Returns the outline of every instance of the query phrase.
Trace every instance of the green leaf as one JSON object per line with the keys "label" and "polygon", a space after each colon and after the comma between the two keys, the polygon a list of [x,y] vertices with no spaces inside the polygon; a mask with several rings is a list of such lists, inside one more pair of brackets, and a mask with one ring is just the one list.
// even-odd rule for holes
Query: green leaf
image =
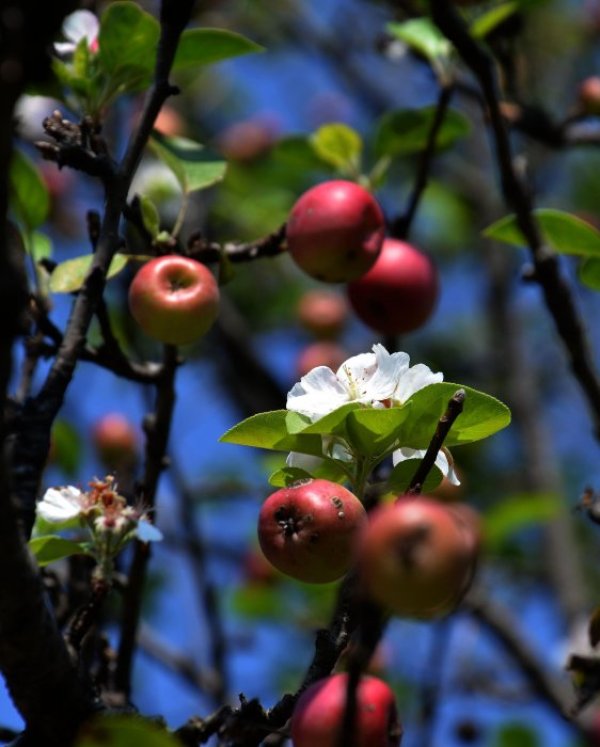
{"label": "green leaf", "polygon": [[186,138],[176,137],[169,138],[155,131],[149,142],[150,147],[158,158],[174,173],[184,193],[206,188],[220,181],[224,178],[228,162],[219,159],[207,153],[202,145]]}
{"label": "green leaf", "polygon": [[51,258],[52,254],[52,241],[47,235],[37,231],[35,231],[25,236],[25,243],[26,249],[36,263],[43,259]]}
{"label": "green leaf", "polygon": [[102,66],[111,77],[123,81],[124,85],[138,79],[148,80],[154,68],[160,30],[158,21],[151,15],[142,10],[136,3],[118,1],[110,4],[101,16],[99,36],[99,59]]}
{"label": "green leaf", "polygon": [[293,416],[301,417],[294,413],[289,413],[286,409],[256,414],[232,427],[219,439],[223,442],[281,451],[296,451],[317,456],[322,456],[322,440],[320,435],[309,435],[289,433],[287,423],[297,422]]}
{"label": "green leaf", "polygon": [[496,398],[471,388],[448,382],[444,382],[431,385],[417,392],[410,398],[411,408],[410,416],[401,427],[400,444],[413,448],[427,448],[436,429],[440,418],[446,410],[450,399],[458,389],[463,389],[466,395],[462,412],[453,425],[443,443],[447,446],[459,445],[483,439],[506,427],[510,422],[510,409]]}
{"label": "green leaf", "polygon": [[493,747],[540,747],[540,741],[535,731],[525,724],[514,723],[503,726],[496,735],[493,745]]}
{"label": "green leaf", "polygon": [[64,420],[56,420],[52,428],[51,437],[51,458],[63,471],[67,476],[72,477],[76,475],[81,454],[82,442],[81,434],[68,422]]}
{"label": "green leaf", "polygon": [[[326,435],[346,435],[346,418],[349,413],[363,406],[358,403],[348,403],[340,407],[311,424],[310,421],[302,427],[300,422],[293,432],[301,432],[305,434],[312,433]],[[307,419],[305,417],[305,424]]]}
{"label": "green leaf", "polygon": [[195,66],[208,65],[222,60],[252,53],[265,51],[263,47],[241,35],[233,32],[221,29],[204,28],[200,29],[196,28],[184,31],[180,39],[173,65],[173,71],[178,71]]}
{"label": "green leaf", "polygon": [[151,199],[144,195],[139,195],[141,215],[144,226],[155,240],[160,231],[160,218],[158,210]]}
{"label": "green leaf", "polygon": [[[51,275],[49,287],[51,292],[62,293],[67,293],[74,292],[80,289],[86,277],[92,263],[93,255],[86,255],[68,260],[56,266]],[[112,260],[107,275],[107,279],[111,278],[121,271],[130,259],[135,259],[130,255],[125,255],[117,253]]]}
{"label": "green leaf", "polygon": [[492,8],[475,19],[470,26],[470,34],[477,39],[483,39],[517,11],[520,9],[518,3],[512,1],[504,3]]}
{"label": "green leaf", "polygon": [[409,402],[406,406],[383,409],[365,409],[355,410],[349,413],[346,422],[346,429],[349,440],[361,454],[372,457],[382,455],[391,447],[398,435],[398,430],[408,417],[411,411],[412,406]]}
{"label": "green leaf", "polygon": [[[375,137],[375,149],[378,157],[385,155],[392,157],[419,152],[426,147],[429,135],[436,112],[436,106],[428,106],[420,109],[400,110],[389,112],[383,115],[379,121]],[[459,139],[469,134],[470,126],[468,119],[457,111],[449,109],[437,134],[436,149],[448,148]]]}
{"label": "green leaf", "polygon": [[134,745],[143,745],[143,747],[181,747],[181,743],[164,728],[135,716],[111,715],[107,716],[99,716],[86,723],[82,729],[73,747],[130,747]]}
{"label": "green leaf", "polygon": [[600,259],[588,258],[581,263],[578,272],[579,281],[593,290],[600,290]]}
{"label": "green leaf", "polygon": [[291,169],[307,171],[312,170],[322,170],[331,171],[331,164],[319,157],[317,153],[312,146],[309,138],[299,135],[293,135],[280,139],[271,152],[271,159],[281,163]]}
{"label": "green leaf", "polygon": [[55,535],[48,535],[46,536],[38,536],[29,540],[28,544],[39,566],[44,566],[50,563],[70,556],[76,554],[90,554],[84,543],[75,542]]}
{"label": "green leaf", "polygon": [[265,619],[281,620],[286,619],[287,615],[282,601],[282,597],[279,589],[264,585],[252,584],[236,590],[232,598],[232,604],[233,612],[245,618],[252,619]]}
{"label": "green leaf", "polygon": [[10,168],[10,175],[11,205],[17,217],[28,230],[33,230],[43,223],[48,215],[50,203],[47,188],[38,170],[32,161],[20,151],[16,149],[13,152]]}
{"label": "green leaf", "polygon": [[452,45],[430,19],[424,17],[412,19],[402,23],[387,23],[387,29],[389,33],[406,44],[414,51],[424,57],[432,63],[449,56],[452,50]]}
{"label": "green leaf", "polygon": [[299,480],[311,478],[328,480],[332,482],[345,483],[348,479],[348,474],[345,469],[341,466],[339,461],[327,458],[323,458],[317,467],[309,471],[295,467],[284,467],[272,473],[269,477],[269,482],[272,486],[279,487],[285,487]]}
{"label": "green leaf", "polygon": [[[544,241],[556,252],[562,254],[585,256],[600,256],[600,232],[588,223],[577,217],[566,212],[552,209],[538,209],[533,212],[537,221]],[[519,229],[515,215],[508,215],[488,227],[482,234],[488,238],[518,246],[526,246],[527,242]]]}
{"label": "green leaf", "polygon": [[363,146],[362,139],[358,132],[343,123],[330,123],[322,126],[311,136],[310,142],[318,157],[338,169],[347,172],[355,172],[359,169],[362,150]]}
{"label": "green leaf", "polygon": [[484,536],[487,544],[493,549],[498,549],[510,537],[520,530],[548,522],[557,516],[561,507],[561,499],[557,494],[547,493],[524,493],[507,497],[484,514]]}
{"label": "green leaf", "polygon": [[[398,494],[404,494],[408,488],[413,477],[422,459],[422,457],[411,459],[407,459],[398,463],[392,471],[387,481],[389,490]],[[427,493],[435,489],[441,483],[443,476],[438,467],[434,465],[425,480],[422,490],[423,493]]]}

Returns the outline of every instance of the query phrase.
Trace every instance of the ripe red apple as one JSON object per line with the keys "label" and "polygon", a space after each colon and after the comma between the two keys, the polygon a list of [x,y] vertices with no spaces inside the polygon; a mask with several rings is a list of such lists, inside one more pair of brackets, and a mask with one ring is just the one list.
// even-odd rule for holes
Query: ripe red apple
{"label": "ripe red apple", "polygon": [[119,413],[107,413],[93,426],[92,437],[94,445],[100,459],[105,466],[111,469],[120,466],[133,463],[137,457],[138,436],[135,428],[125,416]]}
{"label": "ripe red apple", "polygon": [[358,552],[359,573],[367,594],[386,609],[400,616],[428,619],[446,614],[458,604],[471,580],[477,556],[477,546],[463,524],[446,505],[425,497],[403,496],[394,503],[379,507],[372,513],[368,527],[362,534]]}
{"label": "ripe red apple", "polygon": [[373,265],[380,251],[384,235],[384,216],[377,202],[367,190],[355,183],[342,180],[333,180],[317,185],[303,194],[294,205],[287,222],[286,233],[288,249],[296,264],[309,275],[324,282],[348,282],[361,276]]}
{"label": "ripe red apple", "polygon": [[[300,696],[293,713],[291,721],[291,734],[294,747],[338,747],[344,715],[348,674],[342,673],[315,682]],[[356,690],[357,706],[355,726],[355,747],[396,747],[400,744],[402,733],[393,692],[385,682],[372,676],[363,676]]]}
{"label": "ripe red apple", "polygon": [[362,504],[354,494],[338,484],[323,479],[307,479],[277,491],[267,498],[260,511],[258,527],[258,536],[261,548],[265,556],[278,570],[298,580],[310,583],[327,583],[337,580],[346,573],[352,563],[355,542],[358,532],[366,519],[366,513]]}
{"label": "ripe red apple", "polygon": [[318,366],[326,366],[335,371],[349,358],[347,351],[337,343],[328,341],[319,341],[306,346],[301,352],[298,358],[296,366],[297,372],[300,378]]}
{"label": "ripe red apple", "polygon": [[203,336],[213,324],[218,313],[219,293],[217,282],[206,266],[192,259],[176,255],[165,255],[149,261],[136,273],[129,290],[129,304],[132,315],[146,334],[164,343],[179,345],[191,343]]}
{"label": "ripe red apple", "polygon": [[303,327],[320,339],[327,339],[336,338],[341,332],[348,316],[348,304],[345,298],[338,293],[326,290],[317,289],[305,292],[298,303],[297,312],[298,320]]}
{"label": "ripe red apple", "polygon": [[386,238],[379,256],[372,269],[360,278],[348,285],[348,294],[351,305],[359,318],[372,329],[384,334],[400,334],[412,331],[422,326],[430,316],[436,304],[438,296],[438,274],[435,266],[429,257],[408,243],[394,239]]}
{"label": "ripe red apple", "polygon": [[591,76],[580,82],[578,89],[578,97],[581,108],[584,113],[591,115],[600,115],[600,76]]}

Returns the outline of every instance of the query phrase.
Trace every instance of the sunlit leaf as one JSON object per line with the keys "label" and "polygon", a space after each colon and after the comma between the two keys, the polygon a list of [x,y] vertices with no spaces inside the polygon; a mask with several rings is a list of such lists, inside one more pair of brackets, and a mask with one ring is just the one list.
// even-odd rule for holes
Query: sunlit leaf
{"label": "sunlit leaf", "polygon": [[33,230],[43,223],[47,217],[50,205],[48,191],[40,174],[33,161],[16,148],[13,152],[10,168],[10,184],[11,206],[17,217],[27,229]]}
{"label": "sunlit leaf", "polygon": [[[388,155],[392,157],[419,152],[426,147],[433,121],[436,114],[436,106],[428,106],[420,109],[410,109],[393,111],[385,114],[380,119],[375,138],[375,148],[378,156]],[[438,149],[446,148],[452,145],[461,138],[469,134],[470,130],[469,120],[465,116],[454,110],[450,109],[446,113],[442,124],[437,134],[436,145]]]}
{"label": "sunlit leaf", "polygon": [[148,144],[158,158],[171,170],[177,179],[184,193],[206,188],[222,180],[226,174],[227,162],[208,153],[202,145],[186,138],[176,137],[169,138],[155,131]]}
{"label": "sunlit leaf", "polygon": [[43,259],[51,258],[52,254],[52,241],[47,235],[38,231],[34,231],[28,235],[26,245],[27,250],[36,263]]}
{"label": "sunlit leaf", "polygon": [[173,70],[177,71],[196,66],[208,65],[222,60],[252,53],[265,51],[263,47],[241,35],[224,29],[200,28],[185,30],[180,39],[173,65]]}
{"label": "sunlit leaf", "polygon": [[320,435],[309,435],[289,433],[287,425],[288,416],[297,415],[286,410],[279,410],[258,414],[250,417],[229,429],[221,438],[222,442],[282,451],[297,451],[318,456],[322,456],[322,440]]}
{"label": "sunlit leaf", "polygon": [[470,31],[473,36],[478,39],[482,39],[492,32],[519,9],[519,3],[510,1],[503,3],[494,7],[477,17],[470,25]]}
{"label": "sunlit leaf", "polygon": [[[86,255],[65,261],[55,267],[50,277],[50,292],[65,293],[74,292],[80,289],[92,263],[93,255]],[[132,257],[116,253],[112,260],[107,275],[107,279],[111,278],[121,271]]]}
{"label": "sunlit leaf", "polygon": [[[585,221],[569,213],[552,209],[537,209],[533,212],[537,221],[544,241],[556,252],[562,254],[586,256],[600,256],[600,231]],[[506,243],[519,246],[526,246],[527,242],[517,224],[517,219],[515,215],[508,215],[486,228],[483,235],[489,238]]]}
{"label": "sunlit leaf", "polygon": [[310,142],[318,157],[338,169],[348,171],[354,171],[358,169],[363,145],[361,136],[352,128],[342,123],[329,123],[320,127],[310,138]]}
{"label": "sunlit leaf", "polygon": [[391,35],[405,43],[413,50],[431,62],[434,62],[449,55],[452,49],[452,45],[433,22],[428,18],[423,17],[413,19],[400,23],[387,23],[387,30]]}
{"label": "sunlit leaf", "polygon": [[76,554],[88,554],[87,548],[84,544],[53,535],[46,536],[38,536],[31,539],[28,544],[39,566],[44,566],[50,563]]}
{"label": "sunlit leaf", "polygon": [[384,409],[356,409],[348,414],[346,422],[346,429],[349,440],[363,455],[372,456],[380,455],[386,452],[398,436],[398,429],[410,415],[412,405],[408,404],[407,406]]}
{"label": "sunlit leaf", "polygon": [[153,238],[156,238],[160,230],[160,218],[158,210],[151,199],[144,195],[139,196],[142,219],[144,226]]}

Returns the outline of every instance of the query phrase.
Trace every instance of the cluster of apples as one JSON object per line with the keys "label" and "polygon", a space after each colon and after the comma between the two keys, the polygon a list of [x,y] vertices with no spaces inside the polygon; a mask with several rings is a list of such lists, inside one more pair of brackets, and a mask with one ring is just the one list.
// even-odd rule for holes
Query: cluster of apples
{"label": "cluster of apples", "polygon": [[357,316],[372,329],[383,334],[403,334],[421,327],[431,314],[438,299],[438,278],[435,266],[428,256],[410,244],[396,239],[385,237],[385,220],[379,204],[368,191],[356,183],[343,180],[332,180],[320,184],[306,191],[293,206],[285,229],[289,253],[297,265],[311,277],[326,283],[346,283],[349,301]]}
{"label": "cluster of apples", "polygon": [[[360,593],[366,598],[379,604],[386,613],[410,618],[431,619],[447,614],[456,607],[472,581],[479,552],[480,534],[477,515],[467,505],[442,503],[432,498],[420,496],[400,496],[392,503],[382,504],[368,516],[360,499],[341,485],[323,479],[307,479],[278,490],[266,499],[259,513],[258,536],[263,555],[281,572],[305,583],[328,583],[338,579],[355,567]],[[335,675],[317,682],[304,693],[297,704],[292,720],[292,738],[295,747],[337,747],[345,707],[346,681],[344,675]],[[363,677],[357,692],[356,744],[366,747],[386,747],[399,744],[401,734],[392,693],[388,686],[377,678]]]}

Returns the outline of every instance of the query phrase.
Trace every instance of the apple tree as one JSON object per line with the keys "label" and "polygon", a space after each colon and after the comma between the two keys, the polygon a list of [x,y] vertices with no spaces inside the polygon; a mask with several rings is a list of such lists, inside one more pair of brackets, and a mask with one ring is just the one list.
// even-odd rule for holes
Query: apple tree
{"label": "apple tree", "polygon": [[600,381],[594,353],[600,284],[595,150],[600,142],[600,79],[592,73],[600,27],[600,6],[555,0],[426,0],[253,3],[184,0],[34,3],[5,1],[0,16],[1,157],[4,165],[0,233],[2,432],[0,496],[0,669],[8,692],[0,712],[0,738],[16,746],[185,745],[340,747],[455,744],[593,746],[600,738],[596,523],[600,523],[596,477],[600,414]]}

